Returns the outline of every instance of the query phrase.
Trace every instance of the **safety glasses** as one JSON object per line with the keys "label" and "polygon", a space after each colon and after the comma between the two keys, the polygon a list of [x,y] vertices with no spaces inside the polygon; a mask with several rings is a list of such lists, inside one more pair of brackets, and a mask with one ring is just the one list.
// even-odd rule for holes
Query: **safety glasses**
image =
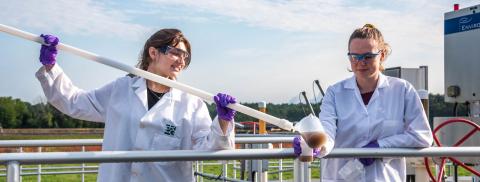
{"label": "safety glasses", "polygon": [[371,52],[363,54],[349,53],[347,53],[348,56],[350,61],[354,61],[354,60],[358,62],[361,61],[368,61],[372,60],[381,53],[380,52],[380,51],[376,53],[371,53]]}
{"label": "safety glasses", "polygon": [[168,56],[171,56],[176,58],[180,58],[185,61],[188,61],[190,57],[189,53],[181,49],[166,45],[164,46],[157,47],[157,50],[162,53]]}

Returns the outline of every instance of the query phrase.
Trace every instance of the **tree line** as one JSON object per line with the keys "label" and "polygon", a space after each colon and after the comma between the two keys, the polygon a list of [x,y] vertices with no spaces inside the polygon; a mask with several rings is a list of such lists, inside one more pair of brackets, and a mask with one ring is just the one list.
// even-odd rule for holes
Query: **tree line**
{"label": "tree line", "polygon": [[[0,128],[100,128],[104,127],[103,123],[91,122],[75,119],[68,116],[62,113],[48,103],[40,103],[34,104],[10,97],[0,97]],[[429,120],[433,122],[433,117],[448,116],[465,116],[468,114],[468,110],[466,106],[462,104],[457,105],[456,113],[454,113],[454,103],[444,103],[444,96],[439,94],[429,94]],[[309,107],[304,104],[277,104],[267,103],[267,113],[274,116],[292,121],[298,121],[310,113]],[[244,121],[258,121],[254,118],[241,113],[237,113],[235,120],[239,122]],[[213,104],[207,104],[211,116],[216,117],[215,105]],[[254,109],[258,109],[258,103],[242,103],[242,104]],[[312,105],[316,113],[319,113],[319,104],[317,103]]]}

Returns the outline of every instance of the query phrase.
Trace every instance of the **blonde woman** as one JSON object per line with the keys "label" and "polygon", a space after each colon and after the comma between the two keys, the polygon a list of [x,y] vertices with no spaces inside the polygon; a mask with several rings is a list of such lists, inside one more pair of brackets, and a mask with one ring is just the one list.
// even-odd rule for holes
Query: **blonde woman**
{"label": "blonde woman", "polygon": [[[348,58],[353,76],[337,83],[328,88],[322,103],[319,117],[328,136],[328,143],[319,151],[318,158],[326,155],[334,148],[393,148],[416,147],[429,147],[433,140],[432,133],[429,126],[428,121],[417,92],[411,84],[402,79],[386,76],[381,73],[384,69],[383,65],[390,53],[390,48],[377,28],[370,24],[367,24],[361,28],[356,29],[351,35],[348,44]],[[362,181],[366,182],[379,181],[389,181],[393,182],[406,181],[406,167],[405,158],[331,158],[322,160],[322,181],[326,182],[335,181]],[[302,152],[298,140],[294,144],[298,155]]]}

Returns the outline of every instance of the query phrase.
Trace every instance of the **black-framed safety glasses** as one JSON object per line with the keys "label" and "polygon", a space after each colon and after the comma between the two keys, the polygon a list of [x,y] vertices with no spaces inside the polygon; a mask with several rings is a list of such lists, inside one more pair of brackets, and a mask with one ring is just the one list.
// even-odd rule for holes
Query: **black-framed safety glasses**
{"label": "black-framed safety glasses", "polygon": [[181,49],[173,47],[168,45],[164,45],[164,46],[157,47],[157,50],[162,53],[169,56],[174,56],[174,57],[183,59],[183,60],[188,62],[190,58],[190,57],[189,53]]}

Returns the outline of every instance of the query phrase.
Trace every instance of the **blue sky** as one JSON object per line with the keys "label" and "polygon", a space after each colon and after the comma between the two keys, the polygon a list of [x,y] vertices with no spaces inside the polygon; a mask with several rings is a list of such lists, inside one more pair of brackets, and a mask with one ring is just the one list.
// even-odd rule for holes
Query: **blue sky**
{"label": "blue sky", "polygon": [[[102,1],[80,0],[72,1],[50,0],[38,1],[32,0],[16,1],[0,0],[0,23],[18,28],[36,34],[47,33],[59,36],[62,42],[131,65],[135,65],[144,42],[155,31],[162,28],[180,28],[192,44],[192,62],[189,68],[180,75],[179,81],[212,93],[225,92],[235,96],[242,102],[264,101],[278,103],[288,102],[304,89],[312,98],[312,81],[318,78],[324,88],[352,75],[347,70],[349,64],[346,56],[348,36],[356,28],[368,23],[376,25],[382,32],[387,42],[392,46],[393,52],[386,62],[386,67],[417,67],[423,65],[429,66],[429,87],[431,93],[443,93],[443,13],[453,10],[453,3],[459,3],[461,8],[480,4],[480,0],[447,1],[409,0],[390,1],[378,0],[354,1],[336,0],[300,1],[278,0],[232,0],[226,1],[198,0],[173,1],[167,0],[123,1]],[[10,96],[34,103],[44,101],[43,93],[33,73],[42,65],[38,62],[39,48],[38,44],[0,33],[0,96]],[[76,85],[86,90],[97,88],[125,74],[112,68],[60,51],[58,62]]]}

